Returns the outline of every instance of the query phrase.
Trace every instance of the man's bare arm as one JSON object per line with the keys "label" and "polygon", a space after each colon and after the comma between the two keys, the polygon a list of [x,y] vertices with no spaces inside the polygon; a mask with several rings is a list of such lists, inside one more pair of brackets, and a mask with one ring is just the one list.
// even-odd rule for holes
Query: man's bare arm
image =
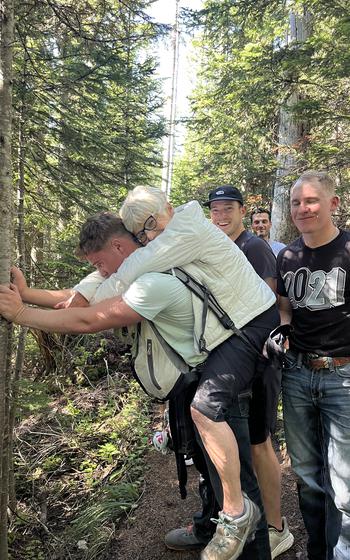
{"label": "man's bare arm", "polygon": [[276,296],[277,283],[276,279],[272,277],[265,277],[267,278],[263,278],[263,279],[266,283],[271,289],[274,293]]}
{"label": "man's bare arm", "polygon": [[289,299],[287,297],[279,296],[278,302],[279,306],[279,310],[281,319],[281,324],[290,324],[292,319],[292,310]]}
{"label": "man's bare arm", "polygon": [[76,307],[51,311],[28,307],[24,305],[19,293],[15,286],[9,288],[0,284],[0,314],[8,320],[16,323],[22,325],[43,330],[48,332],[71,333],[93,333],[112,328],[131,325],[140,322],[143,318],[126,304],[120,297],[112,298],[98,304],[88,307]]}
{"label": "man's bare arm", "polygon": [[23,295],[23,301],[43,307],[53,307],[57,304],[69,298],[74,295],[74,291],[70,289],[56,290],[51,290],[31,288],[28,287],[26,291]]}
{"label": "man's bare arm", "polygon": [[16,267],[12,267],[11,270],[12,283],[18,288],[21,297],[24,302],[34,304],[43,307],[53,307],[64,300],[66,300],[75,294],[74,290],[71,289],[55,290],[38,289],[29,287],[21,270]]}

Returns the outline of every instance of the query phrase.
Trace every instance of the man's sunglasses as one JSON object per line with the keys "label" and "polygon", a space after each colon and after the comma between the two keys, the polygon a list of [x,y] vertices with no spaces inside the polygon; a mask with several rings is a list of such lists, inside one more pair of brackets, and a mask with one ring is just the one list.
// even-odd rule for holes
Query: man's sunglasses
{"label": "man's sunglasses", "polygon": [[151,214],[146,220],[144,223],[143,228],[139,232],[135,234],[136,239],[142,244],[145,244],[148,240],[146,232],[149,231],[155,230],[157,225],[157,221],[155,217]]}

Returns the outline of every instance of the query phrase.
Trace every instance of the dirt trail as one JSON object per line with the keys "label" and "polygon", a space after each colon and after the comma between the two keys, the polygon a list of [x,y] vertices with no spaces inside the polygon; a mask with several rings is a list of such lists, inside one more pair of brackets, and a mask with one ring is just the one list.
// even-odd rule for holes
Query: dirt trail
{"label": "dirt trail", "polygon": [[[179,495],[177,482],[175,460],[173,454],[162,455],[151,448],[146,458],[148,468],[145,478],[145,490],[138,507],[132,514],[133,517],[125,521],[118,533],[111,552],[110,560],[198,560],[199,552],[188,552],[184,553],[171,551],[166,548],[163,541],[165,533],[170,529],[186,525],[191,522],[191,514],[200,508],[200,502],[197,491],[197,473],[194,467],[188,467],[189,480],[187,485],[188,493],[187,500],[181,500]],[[290,528],[295,537],[295,544],[291,550],[277,558],[283,560],[295,560],[300,558],[300,554],[305,545],[305,534],[302,521],[298,507],[296,489],[294,478],[289,467],[282,463],[282,481],[283,493],[282,498],[283,514],[287,516]]]}

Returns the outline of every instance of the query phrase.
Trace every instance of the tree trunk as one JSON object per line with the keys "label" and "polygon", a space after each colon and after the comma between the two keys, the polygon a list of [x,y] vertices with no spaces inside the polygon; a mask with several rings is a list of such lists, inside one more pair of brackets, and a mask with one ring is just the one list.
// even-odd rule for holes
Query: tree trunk
{"label": "tree trunk", "polygon": [[[0,229],[1,233],[0,242],[0,283],[9,283],[10,276],[12,229],[12,188],[11,155],[12,86],[12,49],[14,33],[13,10],[13,0],[0,0]],[[0,318],[0,452],[1,460],[0,495],[0,560],[8,560],[7,519],[8,491],[8,472],[6,472],[6,466],[8,459],[8,398],[7,391],[9,375],[10,329],[9,324]]]}
{"label": "tree trunk", "polygon": [[[13,456],[13,438],[16,412],[18,401],[19,384],[22,374],[25,351],[25,342],[28,329],[25,327],[19,327],[19,332],[16,347],[16,358],[14,374],[11,384],[11,393],[9,415],[9,483],[9,505],[12,512],[16,511],[16,499]],[[26,273],[26,269],[24,229],[24,221],[25,211],[24,207],[25,185],[24,165],[25,161],[25,140],[24,129],[25,107],[25,93],[23,92],[19,114],[18,137],[18,180],[17,199],[18,203],[17,220],[17,248],[19,265],[20,269]],[[26,67],[24,67],[23,81],[25,84],[26,78]]]}
{"label": "tree trunk", "polygon": [[[305,142],[305,138],[308,133],[308,123],[297,120],[291,109],[301,100],[295,75],[290,75],[288,80],[295,84],[286,101],[280,110],[278,138],[278,153],[277,157],[278,165],[275,184],[272,211],[272,220],[271,239],[279,241],[288,242],[297,236],[297,232],[290,219],[289,208],[289,195],[291,183],[302,166],[301,156]],[[305,12],[301,17],[291,13],[289,17],[290,29],[286,44],[300,44],[306,40],[311,32],[311,17],[309,12]]]}

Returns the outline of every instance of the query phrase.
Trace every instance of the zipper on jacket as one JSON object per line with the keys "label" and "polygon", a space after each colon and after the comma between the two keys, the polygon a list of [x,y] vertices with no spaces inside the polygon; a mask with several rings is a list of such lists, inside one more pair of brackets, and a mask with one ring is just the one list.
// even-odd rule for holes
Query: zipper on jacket
{"label": "zipper on jacket", "polygon": [[147,347],[146,345],[147,353],[147,360],[148,368],[151,380],[154,386],[159,390],[161,390],[161,386],[158,383],[155,376],[153,362],[153,358],[152,341],[151,339],[147,339]]}

